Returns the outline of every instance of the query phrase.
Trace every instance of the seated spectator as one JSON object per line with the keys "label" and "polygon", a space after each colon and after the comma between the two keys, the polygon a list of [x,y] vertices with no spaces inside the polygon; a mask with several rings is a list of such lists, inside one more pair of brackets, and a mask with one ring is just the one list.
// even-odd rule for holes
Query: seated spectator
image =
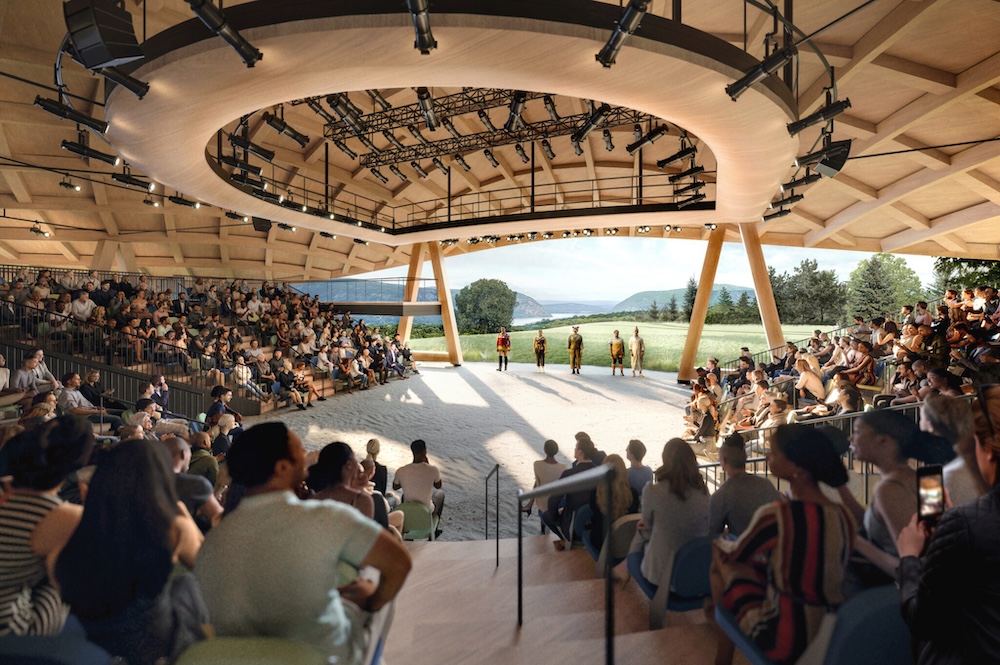
{"label": "seated spectator", "polygon": [[157,362],[164,364],[178,363],[185,374],[191,374],[190,363],[190,359],[185,348],[182,348],[178,341],[176,332],[170,328],[162,338],[158,340],[154,348],[154,352]]}
{"label": "seated spectator", "polygon": [[207,432],[199,432],[192,435],[190,440],[191,450],[191,458],[189,464],[188,473],[206,478],[214,488],[217,483],[219,471],[219,462],[213,453],[211,440]]}
{"label": "seated spectator", "polygon": [[370,459],[375,470],[373,478],[374,488],[383,495],[387,495],[387,467],[376,460],[380,452],[380,441],[375,438],[368,440],[366,447],[367,454],[366,459]]}
{"label": "seated spectator", "polygon": [[216,525],[222,516],[223,508],[214,495],[214,485],[202,476],[188,473],[192,457],[191,448],[187,441],[178,437],[167,437],[160,442],[166,447],[171,457],[175,481],[175,488],[180,502],[184,504],[189,514],[193,516],[203,532]]}
{"label": "seated spectator", "polygon": [[56,399],[54,393],[45,393],[34,398],[32,406],[18,420],[18,424],[26,431],[31,430],[51,420],[56,417]]}
{"label": "seated spectator", "polygon": [[874,372],[875,366],[875,358],[870,354],[871,348],[869,342],[858,342],[857,348],[858,354],[849,368],[843,369],[837,373],[841,379],[846,380],[855,385],[862,384],[870,385],[875,383],[877,379]]}
{"label": "seated spectator", "polygon": [[113,397],[115,390],[112,388],[107,390],[100,381],[101,375],[100,371],[95,369],[88,370],[84,377],[84,381],[79,388],[82,395],[92,403],[105,408],[115,415],[120,416],[123,411],[129,409],[128,405]]}
{"label": "seated spectator", "polygon": [[[841,584],[857,528],[849,512],[826,497],[818,483],[838,487],[847,483],[847,473],[830,440],[818,430],[799,425],[788,425],[777,428],[768,456],[770,472],[790,484],[791,500],[774,502],[758,510],[748,527],[736,541],[716,540],[711,575],[713,600],[734,612],[741,627],[751,637],[768,658],[778,663],[794,663],[817,633],[825,613],[842,603]],[[733,662],[733,645],[719,630],[715,665]]]}
{"label": "seated spectator", "polygon": [[998,464],[1000,449],[995,423],[1000,422],[1000,389],[993,387],[984,390],[973,408],[974,434],[974,456],[978,473],[990,491],[976,501],[946,510],[935,530],[915,515],[900,534],[897,543],[900,560],[898,579],[903,616],[917,645],[917,664],[924,665],[935,663],[978,663],[997,662],[1000,657],[997,638],[1000,633],[1000,578],[997,573],[999,561],[996,534],[1000,532],[1000,500]]}
{"label": "seated spectator", "polygon": [[54,635],[61,631],[70,609],[62,602],[51,575],[51,566],[79,523],[82,511],[79,506],[63,502],[57,495],[67,477],[88,462],[93,446],[93,435],[89,423],[76,416],[64,416],[16,436],[6,443],[4,451],[12,481],[0,509],[0,635]]}
{"label": "seated spectator", "polygon": [[[559,449],[556,441],[549,439],[544,442],[543,449],[545,456],[542,460],[537,460],[533,463],[534,479],[533,489],[559,479],[566,469],[566,465],[556,459]],[[540,515],[547,509],[550,496],[542,496],[529,500],[521,509],[529,515],[534,504],[538,503]]]}
{"label": "seated spectator", "polygon": [[591,520],[591,541],[598,551],[603,547],[606,524],[612,524],[618,519],[628,514],[637,513],[639,509],[639,494],[630,486],[625,463],[619,455],[611,454],[606,457],[603,464],[610,466],[615,470],[615,476],[612,482],[611,497],[612,513],[607,517],[605,513],[608,503],[608,491],[605,483],[601,483],[591,495],[590,504],[592,513]]}
{"label": "seated spectator", "polygon": [[[200,555],[196,571],[217,633],[223,636],[267,635],[304,643],[345,665],[360,665],[371,660],[370,652],[381,638],[386,614],[378,612],[396,597],[411,567],[411,558],[402,544],[377,524],[339,502],[301,502],[293,493],[307,477],[305,454],[300,438],[277,421],[251,427],[232,448],[228,463],[233,482],[246,487],[246,495],[235,510],[211,531]],[[359,578],[347,580],[340,576],[341,563],[357,568],[371,566],[380,572],[378,583]]]}
{"label": "seated spectator", "polygon": [[799,376],[795,386],[799,399],[814,403],[822,402],[826,396],[826,391],[821,377],[810,365],[805,359],[798,359],[795,366]]}
{"label": "seated spectator", "polygon": [[[588,504],[591,492],[586,490],[569,494],[563,493],[550,495],[548,503],[542,515],[542,522],[555,534],[560,536],[560,540],[556,542],[556,549],[564,549],[566,543],[572,536],[570,527],[576,510],[582,506]],[[577,439],[574,454],[575,465],[561,473],[559,479],[565,478],[595,467],[594,458],[597,453],[595,445],[589,438]]]}
{"label": "seated spectator", "polygon": [[210,427],[214,426],[222,415],[228,413],[234,416],[236,425],[233,429],[234,433],[234,439],[242,433],[242,428],[240,424],[242,421],[242,415],[230,408],[228,405],[231,400],[233,395],[232,390],[222,386],[216,386],[212,391],[213,402],[209,407],[206,413],[206,424]]}
{"label": "seated spectator", "polygon": [[291,399],[292,403],[300,410],[305,410],[306,406],[303,402],[302,396],[295,384],[295,374],[292,370],[291,362],[286,360],[276,372],[277,381],[280,387],[279,395],[281,399]]}
{"label": "seated spectator", "polygon": [[57,560],[55,569],[62,596],[85,627],[88,639],[116,656],[124,657],[130,665],[151,665],[163,657],[172,662],[187,646],[203,637],[202,624],[209,622],[197,583],[190,574],[172,575],[176,563],[193,568],[203,537],[183,504],[178,499],[167,449],[159,442],[136,441],[114,447],[103,455],[89,485],[82,521]]}
{"label": "seated spectator", "polygon": [[[423,503],[431,509],[433,514],[440,518],[444,507],[445,497],[440,472],[437,467],[431,464],[428,458],[426,444],[423,440],[417,439],[412,442],[410,446],[413,457],[413,462],[397,469],[393,483],[393,489],[402,489],[403,502],[414,502]],[[438,528],[435,537],[439,536],[442,529]]]}
{"label": "seated spectator", "polygon": [[[360,470],[360,464],[350,446],[342,442],[334,442],[321,449],[317,463],[310,466],[307,479],[307,485],[314,493],[311,498],[316,500],[329,499],[352,506],[369,519],[375,519],[374,502],[371,495],[351,487]],[[385,522],[382,526],[387,527],[389,523]]]}
{"label": "seated spectator", "polygon": [[254,380],[253,371],[247,366],[244,357],[239,354],[236,358],[233,374],[237,387],[245,389],[253,397],[264,400],[266,396]]}
{"label": "seated spectator", "polygon": [[74,414],[84,416],[92,423],[96,424],[109,423],[113,431],[117,430],[124,424],[121,418],[112,414],[106,409],[97,407],[84,397],[79,389],[81,382],[79,375],[74,372],[68,372],[61,378],[65,388],[59,393],[58,403],[64,414]]}
{"label": "seated spectator", "polygon": [[766,477],[747,474],[745,470],[747,456],[744,442],[740,434],[733,434],[726,438],[719,450],[720,465],[727,479],[709,498],[709,514],[708,535],[714,536],[727,533],[734,537],[738,536],[746,530],[758,508],[781,498],[774,486]]}
{"label": "seated spectator", "polygon": [[943,471],[945,487],[953,506],[960,506],[977,500],[985,491],[978,474],[973,471],[976,467],[973,434],[973,420],[971,407],[968,401],[945,395],[931,395],[924,400],[921,406],[919,425],[921,431],[944,439],[952,448],[956,454],[955,459],[945,465]]}
{"label": "seated spectator", "polygon": [[301,394],[305,394],[306,406],[311,408],[313,397],[320,401],[326,401],[326,398],[321,395],[316,387],[308,365],[305,361],[298,361],[295,367],[293,384],[296,391]]}
{"label": "seated spectator", "polygon": [[626,458],[629,463],[628,474],[629,483],[633,490],[641,496],[643,490],[646,484],[653,481],[653,472],[651,468],[642,463],[644,457],[646,453],[646,448],[642,441],[635,439],[629,441],[626,450]]}
{"label": "seated spectator", "polygon": [[221,416],[214,427],[207,433],[212,441],[211,448],[212,453],[220,463],[224,461],[235,439],[234,431],[236,426],[236,422],[235,418],[232,414],[226,413]]}

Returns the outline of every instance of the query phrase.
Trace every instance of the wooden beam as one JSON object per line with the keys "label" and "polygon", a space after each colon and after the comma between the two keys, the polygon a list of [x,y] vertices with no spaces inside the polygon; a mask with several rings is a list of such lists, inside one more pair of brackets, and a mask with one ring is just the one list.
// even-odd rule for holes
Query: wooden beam
{"label": "wooden beam", "polygon": [[678,381],[690,381],[696,379],[695,363],[702,333],[704,329],[707,312],[721,255],[725,232],[721,226],[710,232],[707,247],[687,335],[678,368]]}
{"label": "wooden beam", "polygon": [[935,94],[943,94],[956,87],[956,76],[950,72],[885,53],[883,53],[872,60],[872,65],[883,70],[884,73],[891,74],[890,78],[905,86]]}
{"label": "wooden beam", "polygon": [[975,224],[1000,220],[1000,205],[991,201],[972,206],[940,217],[931,221],[930,227],[926,229],[911,229],[894,234],[882,240],[881,244],[883,252],[896,252],[907,247],[929,240],[933,240],[939,237]]}
{"label": "wooden beam", "polygon": [[[420,279],[425,261],[428,253],[427,243],[417,243],[410,246],[410,259],[404,291],[404,302],[417,302],[419,291]],[[408,342],[412,332],[413,316],[404,316],[400,318],[397,331],[403,343]]]}
{"label": "wooden beam", "polygon": [[432,242],[426,244],[433,269],[439,302],[441,306],[441,313],[449,359],[454,366],[460,366],[464,362],[460,339],[458,332],[453,300],[449,287],[443,258],[439,244]]}
{"label": "wooden beam", "polygon": [[784,343],[784,338],[778,313],[760,241],[755,226],[747,224],[740,226],[744,247],[746,251],[754,283],[756,296],[769,348],[777,347]]}

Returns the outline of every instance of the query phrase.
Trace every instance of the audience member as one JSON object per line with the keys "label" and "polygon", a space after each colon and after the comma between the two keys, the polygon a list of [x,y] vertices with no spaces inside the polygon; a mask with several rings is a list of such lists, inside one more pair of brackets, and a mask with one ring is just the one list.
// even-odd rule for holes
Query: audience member
{"label": "audience member", "polygon": [[[315,493],[311,498],[319,500],[330,499],[352,506],[369,519],[374,519],[374,503],[372,497],[365,492],[354,489],[351,485],[360,471],[360,465],[353,451],[348,444],[341,442],[334,442],[321,449],[317,463],[310,466],[308,470],[307,486]],[[387,528],[387,521],[382,526]]]}
{"label": "audience member", "polygon": [[[566,469],[566,465],[556,459],[559,448],[556,441],[549,439],[544,442],[543,446],[544,458],[533,463],[534,480],[533,489],[557,480]],[[537,503],[539,507],[539,514],[544,513],[548,506],[549,496],[541,496],[530,500],[521,507],[524,512],[530,515],[533,506]]]}
{"label": "audience member", "polygon": [[[410,448],[413,456],[413,462],[397,469],[393,483],[393,489],[402,489],[403,501],[423,503],[431,509],[434,515],[441,517],[445,500],[445,493],[442,487],[442,480],[438,468],[430,463],[427,454],[426,443],[420,439],[412,441]],[[440,534],[440,527],[434,537]]]}
{"label": "audience member", "polygon": [[203,532],[218,523],[223,513],[223,508],[214,495],[214,485],[202,476],[188,473],[192,456],[191,448],[187,440],[174,436],[162,439],[162,443],[167,449],[171,456],[177,494],[180,502],[184,504],[189,514],[193,516]]}
{"label": "audience member", "polygon": [[592,513],[591,522],[591,543],[600,551],[604,542],[606,524],[612,524],[624,515],[635,513],[639,511],[639,494],[630,485],[624,460],[618,454],[611,454],[606,457],[603,464],[612,467],[615,472],[611,489],[611,516],[604,515],[608,504],[608,490],[605,483],[601,483],[591,495],[590,504]]}
{"label": "audience member", "polygon": [[68,372],[61,378],[65,388],[59,393],[58,404],[64,414],[70,413],[86,417],[91,423],[98,424],[109,423],[113,431],[117,431],[124,423],[121,418],[110,413],[107,409],[98,407],[93,404],[83,395],[79,389],[81,382],[80,376],[74,372]]}
{"label": "audience member", "polygon": [[971,407],[968,401],[945,395],[930,395],[922,404],[920,414],[919,426],[922,431],[942,438],[956,452],[956,457],[944,466],[943,472],[945,487],[953,506],[961,506],[976,500],[985,492],[978,475],[974,470],[976,466],[973,436],[973,419]]}
{"label": "audience member", "polygon": [[[542,514],[541,518],[544,525],[561,538],[555,544],[557,549],[564,549],[567,542],[571,542],[573,521],[577,509],[589,503],[591,490],[584,490],[579,492],[554,494],[549,496],[548,504]],[[577,439],[574,454],[575,465],[561,473],[559,479],[566,478],[595,467],[594,458],[596,454],[596,448],[590,437]]]}
{"label": "audience member", "polygon": [[746,530],[758,508],[769,503],[780,499],[780,495],[772,484],[767,478],[746,473],[745,469],[747,457],[744,441],[739,434],[733,434],[726,438],[719,450],[720,465],[726,476],[726,480],[709,498],[709,512],[708,535],[715,536],[726,532],[735,538]]}
{"label": "audience member", "polygon": [[220,467],[218,461],[212,451],[212,444],[208,432],[199,432],[191,435],[190,442],[192,450],[188,473],[206,478],[212,486],[216,486]]}
{"label": "audience member", "polygon": [[651,468],[643,464],[643,459],[646,453],[646,448],[642,441],[635,439],[631,439],[626,448],[626,458],[629,463],[628,474],[629,483],[633,490],[641,496],[643,490],[646,484],[653,481],[653,472]]}

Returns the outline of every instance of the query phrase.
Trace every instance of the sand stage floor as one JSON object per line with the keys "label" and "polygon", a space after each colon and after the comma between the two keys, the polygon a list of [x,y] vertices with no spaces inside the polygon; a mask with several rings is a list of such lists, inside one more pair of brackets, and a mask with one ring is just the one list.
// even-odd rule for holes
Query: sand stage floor
{"label": "sand stage floor", "polygon": [[[299,434],[310,451],[337,440],[351,444],[359,458],[364,457],[366,441],[374,437],[381,441],[380,461],[389,468],[390,483],[396,469],[412,461],[408,444],[419,437],[427,442],[430,461],[440,468],[446,493],[442,540],[471,540],[484,538],[484,479],[497,463],[500,467],[500,537],[516,536],[516,490],[530,489],[533,483],[532,462],[541,458],[544,440],[552,438],[560,444],[560,461],[571,459],[577,431],[587,431],[599,449],[624,456],[629,439],[641,439],[649,449],[645,463],[657,467],[664,442],[683,431],[682,414],[691,389],[676,383],[676,373],[646,372],[646,378],[613,376],[609,367],[584,366],[581,375],[571,375],[568,366],[551,366],[545,374],[536,373],[535,365],[511,363],[507,372],[498,372],[492,363],[472,363],[459,367],[424,363],[419,374],[368,391],[340,394],[305,411],[294,410],[263,416],[259,420],[280,419]],[[494,536],[495,479],[490,481],[490,537]],[[525,521],[526,533],[538,533],[537,513]]]}

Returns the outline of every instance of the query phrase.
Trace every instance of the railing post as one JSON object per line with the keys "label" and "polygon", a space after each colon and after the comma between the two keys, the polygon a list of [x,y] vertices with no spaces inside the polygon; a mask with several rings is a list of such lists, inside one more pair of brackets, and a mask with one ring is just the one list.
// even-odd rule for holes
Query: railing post
{"label": "railing post", "polygon": [[[500,512],[499,491],[499,463],[496,467],[497,472],[496,475],[496,489],[495,493],[496,513],[496,567],[498,570],[500,561],[499,528],[499,516]],[[520,509],[518,514],[520,517]]]}
{"label": "railing post", "polygon": [[518,515],[517,520],[518,525],[517,542],[517,626],[520,628],[523,622],[523,595],[522,591],[523,577],[523,550],[522,537],[523,533],[522,514],[520,509],[521,503],[519,490],[518,495],[518,500],[516,506]]}
{"label": "railing post", "polygon": [[[612,575],[611,556],[605,557],[605,602],[606,606],[605,627],[606,653],[606,665],[614,665],[614,591]],[[610,546],[611,540],[611,530],[613,518],[612,485],[615,473],[611,472],[605,478],[606,497],[604,524],[604,543]]]}

